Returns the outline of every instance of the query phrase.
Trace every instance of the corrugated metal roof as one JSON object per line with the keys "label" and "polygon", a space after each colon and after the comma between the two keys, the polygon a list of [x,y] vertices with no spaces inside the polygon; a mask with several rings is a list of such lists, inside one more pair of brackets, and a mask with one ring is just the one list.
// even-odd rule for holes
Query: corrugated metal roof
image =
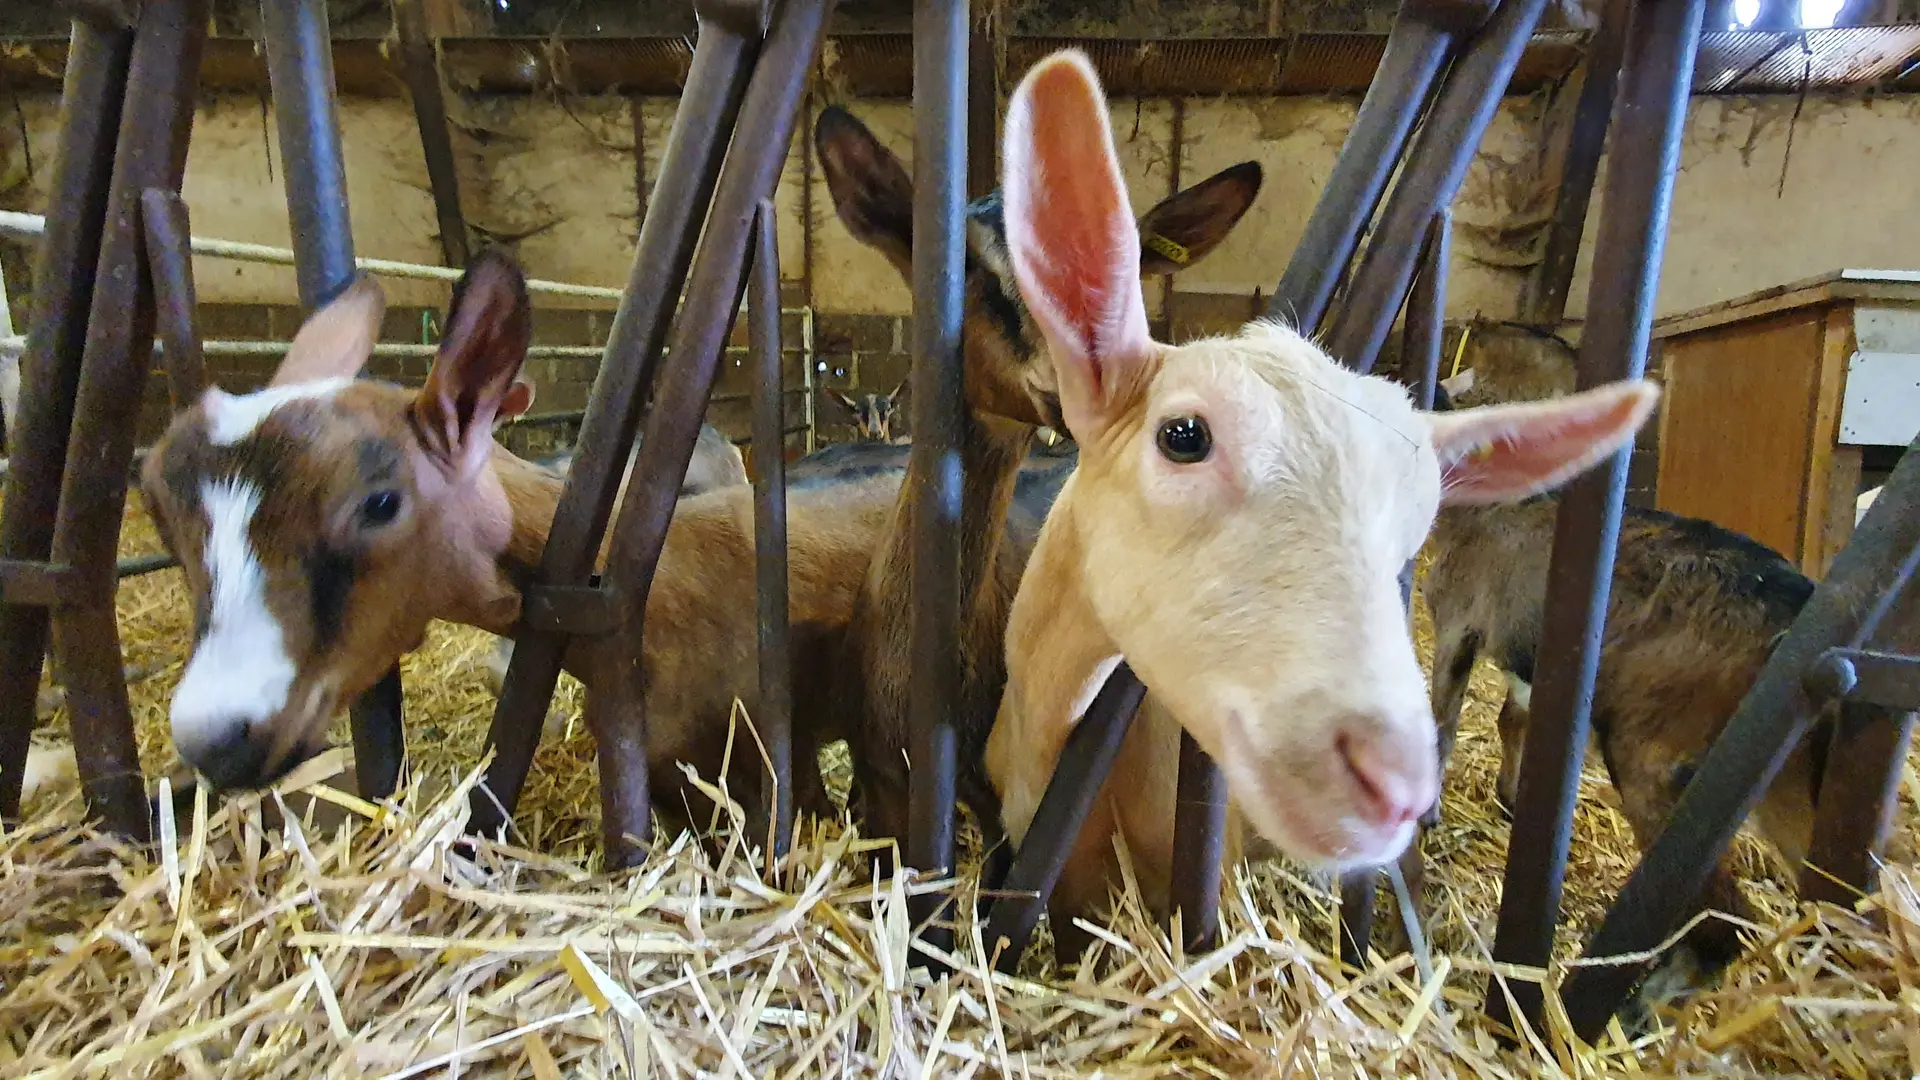
{"label": "corrugated metal roof", "polygon": [[1793,36],[1771,33],[1729,32],[1704,35],[1696,58],[1694,88],[1698,93],[1720,93],[1776,52],[1793,44]]}
{"label": "corrugated metal roof", "polygon": [[1848,86],[1871,86],[1897,75],[1920,50],[1920,26],[1892,26],[1829,29],[1809,31],[1785,44],[1751,72],[1734,81],[1728,89],[1735,93],[1797,92],[1804,78],[1810,88],[1824,89]]}
{"label": "corrugated metal roof", "polygon": [[[1326,33],[1275,37],[1161,40],[1016,37],[1007,41],[1007,68],[1016,74],[1053,49],[1073,44],[1088,52],[1113,96],[1324,94],[1364,93],[1384,49],[1384,34]],[[1704,35],[1696,64],[1695,93],[1771,93],[1809,90],[1920,89],[1920,25],[1779,33],[1729,32]],[[578,93],[676,94],[683,88],[693,44],[684,37],[491,38],[446,38],[442,43],[448,80],[455,87],[477,92],[521,93],[558,87]],[[904,97],[911,94],[912,38],[902,33],[835,34],[827,43],[826,66],[835,83],[857,97]],[[336,40],[333,61],[340,90],[349,95],[395,96],[403,89],[378,40]],[[1568,75],[1584,51],[1585,33],[1558,31],[1536,34],[1516,69],[1509,93],[1529,93]],[[263,92],[268,89],[264,60],[251,40],[222,38],[208,42],[201,83],[211,90]],[[13,86],[58,90],[66,49],[65,40],[18,42],[0,46],[0,79]]]}

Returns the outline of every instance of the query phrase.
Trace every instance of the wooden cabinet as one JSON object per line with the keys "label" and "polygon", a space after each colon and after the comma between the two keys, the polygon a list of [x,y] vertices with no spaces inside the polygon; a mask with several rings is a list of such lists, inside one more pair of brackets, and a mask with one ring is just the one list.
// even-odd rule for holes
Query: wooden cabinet
{"label": "wooden cabinet", "polygon": [[1657,507],[1735,529],[1783,553],[1811,577],[1819,578],[1851,534],[1864,463],[1910,443],[1920,428],[1920,272],[1847,270],[1662,319],[1654,327],[1657,361],[1665,386],[1659,431]]}

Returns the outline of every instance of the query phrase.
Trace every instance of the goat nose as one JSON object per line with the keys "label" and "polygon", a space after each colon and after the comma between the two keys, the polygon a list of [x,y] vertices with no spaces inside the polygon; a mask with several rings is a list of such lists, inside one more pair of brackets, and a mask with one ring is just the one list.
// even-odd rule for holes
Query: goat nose
{"label": "goat nose", "polygon": [[1342,724],[1335,741],[1343,762],[1353,779],[1360,795],[1358,806],[1363,817],[1375,827],[1390,828],[1418,819],[1436,803],[1438,785],[1436,756],[1432,746],[1424,744],[1402,725],[1367,715],[1357,715]]}
{"label": "goat nose", "polygon": [[191,741],[176,740],[181,756],[197,770],[218,790],[259,787],[268,753],[263,745],[250,737],[250,725],[241,719],[215,725],[205,725],[208,735]]}

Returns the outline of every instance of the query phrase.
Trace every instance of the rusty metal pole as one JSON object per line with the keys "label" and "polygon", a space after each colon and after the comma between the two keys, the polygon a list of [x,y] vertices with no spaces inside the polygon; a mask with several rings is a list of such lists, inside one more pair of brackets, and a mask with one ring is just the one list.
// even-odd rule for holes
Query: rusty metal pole
{"label": "rusty metal pole", "polygon": [[[334,95],[334,78],[325,0],[262,0],[261,19],[295,259],[295,273],[301,307],[309,313],[331,301],[354,281],[357,273]],[[357,784],[362,796],[383,798],[397,789],[404,759],[403,688],[397,663],[350,708]]]}
{"label": "rusty metal pole", "polygon": [[1210,948],[1217,936],[1220,881],[1223,866],[1229,795],[1224,775],[1189,733],[1183,730],[1180,742],[1173,857],[1171,868],[1171,912],[1179,918],[1184,947],[1193,952]]}
{"label": "rusty metal pole", "polygon": [[73,404],[74,418],[51,553],[54,563],[75,568],[77,593],[54,611],[54,644],[58,668],[66,685],[74,746],[89,803],[116,830],[142,839],[150,833],[149,806],[140,769],[116,621],[117,547],[124,514],[137,417],[151,361],[155,314],[141,226],[140,195],[150,187],[178,191],[184,171],[209,8],[208,0],[148,0],[136,30],[99,251],[82,364]]}
{"label": "rusty metal pole", "polygon": [[989,906],[983,940],[999,971],[1011,974],[1015,971],[1106,779],[1143,700],[1145,689],[1123,661],[1069,733],[1053,774],[1000,890],[1006,894]]}
{"label": "rusty metal pole", "polygon": [[206,388],[206,377],[202,345],[196,328],[197,296],[192,271],[188,206],[178,192],[153,187],[140,195],[147,260],[154,288],[158,334],[163,342],[171,408],[177,411],[191,406]]}
{"label": "rusty metal pole", "polygon": [[1404,301],[1419,256],[1420,242],[1437,211],[1451,204],[1544,8],[1545,0],[1501,0],[1490,19],[1449,73],[1407,153],[1407,166],[1381,212],[1370,243],[1345,294],[1346,300],[1328,338],[1329,353],[1363,372],[1369,371]]}
{"label": "rusty metal pole", "polygon": [[[782,859],[790,848],[793,819],[792,675],[789,624],[788,533],[785,476],[785,409],[776,213],[771,198],[761,200],[757,207],[749,281],[749,345],[754,364],[752,433],[758,620],[759,711],[754,721],[765,743],[772,767],[769,829],[771,858]],[[801,762],[802,767],[818,767],[816,762]]]}
{"label": "rusty metal pole", "polygon": [[1459,34],[1427,15],[1428,0],[1403,0],[1380,62],[1322,194],[1265,311],[1270,318],[1283,320],[1305,333],[1315,332],[1326,314],[1343,271],[1347,268],[1406,145],[1408,138]]}
{"label": "rusty metal pole", "polygon": [[[1450,259],[1450,210],[1442,209],[1431,221],[1422,248],[1420,267],[1407,301],[1404,331],[1403,364],[1417,364],[1420,374],[1415,396],[1420,409],[1431,410],[1435,396],[1444,334],[1446,276]],[[1371,936],[1379,871],[1366,869],[1342,876],[1339,884],[1341,961],[1357,968],[1365,966],[1365,956]],[[1424,858],[1420,849],[1423,833],[1437,813],[1438,805],[1421,819],[1421,826],[1399,863],[1415,897],[1424,881]],[[1401,574],[1401,593],[1410,617],[1415,566],[1409,562]]]}
{"label": "rusty metal pole", "polygon": [[[1580,770],[1588,744],[1592,705],[1622,512],[1630,449],[1624,448],[1603,465],[1573,480],[1561,496],[1550,563],[1529,733],[1524,750],[1494,955],[1499,961],[1544,966],[1552,953]],[[1613,160],[1601,213],[1586,325],[1578,356],[1578,385],[1582,390],[1640,376],[1644,373],[1674,180],[1677,170],[1704,0],[1640,0],[1631,18],[1618,104]],[[1542,1000],[1539,986],[1515,982],[1510,990],[1529,1019],[1537,1021]],[[1506,996],[1491,993],[1488,1010],[1498,1021],[1510,1021]]]}
{"label": "rusty metal pole", "polygon": [[461,206],[453,143],[446,110],[436,45],[428,30],[424,0],[394,0],[394,23],[399,46],[401,73],[411,99],[435,208],[444,263],[450,267],[464,267],[469,257],[469,242]]}
{"label": "rusty metal pole", "polygon": [[[84,21],[74,22],[63,89],[59,143],[50,190],[46,233],[37,253],[26,349],[20,361],[19,429],[6,432],[9,458],[0,517],[0,559],[39,563],[50,556],[85,341],[134,36],[131,30],[102,30]],[[51,618],[46,606],[0,602],[0,818],[16,818]]]}
{"label": "rusty metal pole", "polygon": [[[832,0],[784,0],[776,10],[740,110],[732,144],[744,152],[729,155],[715,185],[712,210],[688,277],[685,305],[674,328],[671,369],[663,372],[614,532],[608,563],[634,576],[617,584],[621,616],[612,647],[638,660],[644,643],[646,602],[732,319],[757,206],[774,192],[791,140],[808,73],[820,49]],[[626,838],[645,842],[651,829],[647,768],[644,668],[635,662],[589,696],[588,713],[599,748],[604,842],[609,866],[627,864],[641,854]]]}
{"label": "rusty metal pole", "polygon": [[[618,487],[626,469],[643,402],[654,381],[661,356],[766,25],[761,0],[701,0],[695,5],[699,28],[695,51],[637,242],[629,277],[576,441],[581,450],[571,468],[532,589],[587,586],[593,574]],[[523,619],[486,742],[497,754],[472,796],[471,831],[494,836],[508,820],[524,785],[560,671],[567,636],[556,627],[539,627]]]}
{"label": "rusty metal pole", "polygon": [[[1736,833],[1801,741],[1826,696],[1817,676],[1831,649],[1875,641],[1883,619],[1894,624],[1897,644],[1915,645],[1914,610],[1920,598],[1902,596],[1920,576],[1920,439],[1906,451],[1864,519],[1774,651],[1676,805],[1664,831],[1646,850],[1585,951],[1586,956],[1617,956],[1656,947],[1697,902],[1709,874],[1723,857]],[[1580,968],[1564,984],[1561,994],[1574,1030],[1589,1041],[1597,1037],[1644,969],[1634,965]],[[1904,757],[1878,763],[1897,775]],[[1623,106],[1635,82],[1630,70]]]}
{"label": "rusty metal pole", "polygon": [[1551,329],[1562,321],[1613,109],[1633,0],[1606,0],[1598,27],[1587,46],[1582,79],[1568,136],[1555,207],[1541,261],[1530,278],[1521,309],[1530,324]]}
{"label": "rusty metal pole", "polygon": [[[915,0],[913,34],[914,191],[912,263],[913,301],[913,471],[928,479],[915,494],[912,570],[914,604],[910,632],[913,667],[910,682],[910,820],[905,863],[937,876],[953,870],[957,738],[953,709],[959,697],[959,537],[964,479],[958,443],[965,420],[961,344],[963,306],[964,210],[967,155],[967,52],[970,4],[957,0]],[[916,923],[947,912],[946,897],[930,894],[916,898]],[[938,923],[927,926],[929,941],[943,948],[950,936]]]}

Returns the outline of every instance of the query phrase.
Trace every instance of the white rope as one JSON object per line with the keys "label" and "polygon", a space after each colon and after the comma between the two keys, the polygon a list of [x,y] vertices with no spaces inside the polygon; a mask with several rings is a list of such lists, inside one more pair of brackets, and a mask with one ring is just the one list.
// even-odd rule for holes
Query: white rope
{"label": "white rope", "polygon": [[[190,238],[190,250],[195,254],[211,257],[287,266],[295,265],[294,251],[286,248],[194,236]],[[383,276],[449,282],[457,282],[464,272],[457,269],[381,259],[358,258],[355,265],[367,272]],[[622,298],[622,289],[583,285],[530,278],[525,284],[531,293],[617,301]],[[45,219],[42,215],[0,210],[0,234],[26,239],[37,239],[45,234]]]}

